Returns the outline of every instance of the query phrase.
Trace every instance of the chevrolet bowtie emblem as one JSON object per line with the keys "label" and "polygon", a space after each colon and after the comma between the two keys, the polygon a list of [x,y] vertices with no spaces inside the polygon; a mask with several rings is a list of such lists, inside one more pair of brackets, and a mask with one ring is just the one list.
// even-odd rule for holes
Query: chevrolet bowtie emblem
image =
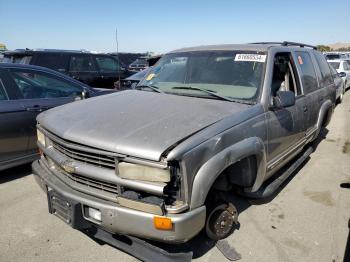
{"label": "chevrolet bowtie emblem", "polygon": [[61,164],[62,169],[68,173],[74,173],[75,171],[75,167],[73,165],[72,161],[67,160],[62,163]]}

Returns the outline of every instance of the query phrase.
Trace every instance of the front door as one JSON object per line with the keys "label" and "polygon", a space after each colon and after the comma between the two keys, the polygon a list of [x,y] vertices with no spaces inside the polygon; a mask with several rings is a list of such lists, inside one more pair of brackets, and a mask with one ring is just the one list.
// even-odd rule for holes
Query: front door
{"label": "front door", "polygon": [[17,89],[18,96],[17,100],[21,105],[24,110],[22,116],[23,114],[22,128],[25,128],[28,139],[28,145],[27,149],[28,153],[37,152],[36,139],[36,118],[38,114],[48,109],[74,101],[81,95],[82,87],[57,76],[41,71],[25,69],[10,69],[8,75],[9,82],[11,82],[13,89]]}
{"label": "front door", "polygon": [[[273,75],[271,90],[271,103],[270,110],[266,113],[266,117],[268,125],[268,153],[267,157],[268,163],[268,172],[276,166],[285,158],[289,156],[295,152],[303,145],[305,136],[305,120],[308,113],[307,102],[306,97],[302,95],[300,88],[296,79],[296,73],[292,55],[287,52],[283,53],[277,53],[274,60]],[[294,92],[296,99],[295,105],[285,108],[278,108],[274,107],[272,102],[278,91],[290,91]]]}
{"label": "front door", "polygon": [[100,78],[99,87],[104,88],[113,88],[114,86],[114,82],[119,81],[119,76],[122,80],[126,77],[124,71],[122,71],[120,65],[119,65],[117,60],[113,57],[102,55],[96,55],[95,57],[97,66],[99,70],[100,74]]}
{"label": "front door", "polygon": [[12,95],[11,90],[5,89],[7,82],[4,73],[0,72],[0,167],[10,162],[23,157],[26,156],[27,147],[28,143],[28,139],[25,128],[23,124],[26,120],[26,113],[20,102],[17,100],[12,100]]}

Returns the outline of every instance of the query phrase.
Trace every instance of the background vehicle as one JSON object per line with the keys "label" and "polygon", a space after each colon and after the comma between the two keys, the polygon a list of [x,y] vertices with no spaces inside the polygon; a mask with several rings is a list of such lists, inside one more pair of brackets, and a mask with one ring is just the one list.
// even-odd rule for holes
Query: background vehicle
{"label": "background vehicle", "polygon": [[148,72],[149,72],[150,68],[147,68],[128,77],[120,81],[120,87],[116,83],[116,89],[134,89],[139,82],[143,79]]}
{"label": "background vehicle", "polygon": [[345,72],[338,73],[334,68],[334,67],[330,65],[330,67],[334,81],[334,82],[336,86],[336,99],[338,103],[341,103],[343,99],[343,96],[346,90],[345,85],[343,78],[344,77],[346,76]]}
{"label": "background vehicle", "polygon": [[147,68],[148,66],[147,58],[139,58],[137,59],[129,65],[128,69],[132,71],[141,71]]}
{"label": "background vehicle", "polygon": [[350,59],[350,53],[348,52],[325,52],[324,54],[327,60],[333,60],[346,59]]}
{"label": "background vehicle", "polygon": [[117,52],[112,52],[110,53],[106,53],[113,56],[120,60],[124,68],[128,68],[130,64],[136,60],[137,59],[141,57],[147,56],[147,53],[129,53],[123,52],[115,53]]}
{"label": "background vehicle", "polygon": [[46,68],[34,66],[12,64],[0,63],[0,170],[21,164],[27,163],[32,161],[38,157],[38,150],[36,144],[36,116],[41,112],[54,107],[88,97],[111,93],[111,90],[94,89],[67,76]]}
{"label": "background vehicle", "polygon": [[28,64],[41,66],[49,68],[68,75],[77,80],[94,87],[105,88],[114,88],[114,82],[119,79],[119,73],[121,80],[133,74],[135,72],[131,72],[122,67],[122,66],[114,56],[103,54],[92,53],[85,51],[61,50],[53,50],[47,49],[39,50],[20,49],[13,51],[5,52],[3,62],[12,63]]}
{"label": "background vehicle", "polygon": [[345,74],[346,75],[342,74],[342,78],[343,78],[345,84],[345,88],[349,88],[350,86],[350,60],[336,59],[332,59],[334,60],[328,60],[328,63],[339,73],[344,72]]}
{"label": "background vehicle", "polygon": [[131,89],[135,88],[138,83],[146,76],[150,69],[161,57],[160,55],[156,56],[153,56],[147,59],[148,65],[149,67],[139,72],[134,74],[127,78],[120,81],[121,82],[120,86],[117,81],[115,84],[115,88],[118,89],[124,90],[125,89]]}
{"label": "background vehicle", "polygon": [[1,43],[0,44],[0,62],[2,62],[3,58],[4,57],[3,52],[7,51],[7,49],[5,45]]}
{"label": "background vehicle", "polygon": [[[128,90],[102,98],[70,104],[38,116],[38,132],[42,134],[38,142],[43,154],[41,159],[33,163],[33,172],[38,183],[48,195],[49,210],[61,210],[62,202],[78,212],[65,211],[58,215],[74,228],[96,227],[96,235],[120,234],[173,243],[186,242],[204,229],[209,237],[215,240],[226,238],[234,230],[238,217],[238,211],[231,196],[238,192],[243,196],[261,198],[271,196],[311,153],[310,143],[318,137],[320,130],[328,124],[332,116],[335,100],[335,85],[330,68],[322,54],[314,47],[303,44],[284,42],[240,45],[203,46],[176,50],[164,55],[151,69],[135,90]],[[59,199],[52,202],[50,196]],[[297,156],[297,161],[289,162]],[[69,118],[64,117],[70,111]]]}

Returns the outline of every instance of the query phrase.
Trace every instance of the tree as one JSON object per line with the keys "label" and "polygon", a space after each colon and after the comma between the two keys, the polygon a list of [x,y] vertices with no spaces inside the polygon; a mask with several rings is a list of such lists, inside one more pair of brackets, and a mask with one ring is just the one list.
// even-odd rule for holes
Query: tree
{"label": "tree", "polygon": [[350,47],[342,47],[336,50],[339,51],[344,51],[342,52],[346,51],[350,51]]}
{"label": "tree", "polygon": [[316,49],[322,52],[328,52],[332,50],[329,46],[323,45],[317,45],[316,47],[318,48]]}

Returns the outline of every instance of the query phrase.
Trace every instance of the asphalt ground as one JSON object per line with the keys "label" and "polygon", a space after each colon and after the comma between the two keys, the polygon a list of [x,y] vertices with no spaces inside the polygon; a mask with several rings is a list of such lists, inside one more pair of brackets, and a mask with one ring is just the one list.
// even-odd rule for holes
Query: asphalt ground
{"label": "asphalt ground", "polygon": [[[276,195],[263,201],[238,200],[238,205],[241,212],[239,218],[240,226],[227,240],[230,244],[241,257],[241,261],[342,261],[350,258],[344,258],[348,234],[348,220],[350,216],[350,189],[340,187],[342,183],[350,182],[350,90],[345,95],[343,103],[337,106],[331,122],[318,144],[315,151],[310,157]],[[118,261],[136,261],[133,257],[110,246],[98,243],[80,232],[72,229],[56,217],[48,213],[46,196],[35,182],[29,164],[0,172],[0,261]],[[196,261],[226,261],[225,257],[219,251],[213,242],[198,238],[186,246],[187,250],[192,250]]]}

